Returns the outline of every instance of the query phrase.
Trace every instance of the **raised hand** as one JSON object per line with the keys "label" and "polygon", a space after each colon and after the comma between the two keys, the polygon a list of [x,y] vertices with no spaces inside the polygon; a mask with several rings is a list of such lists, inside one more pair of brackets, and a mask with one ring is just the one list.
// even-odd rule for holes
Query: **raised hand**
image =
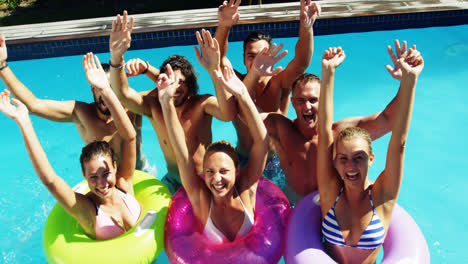
{"label": "raised hand", "polygon": [[83,56],[83,67],[85,71],[85,75],[90,85],[97,88],[100,92],[101,91],[110,87],[109,81],[106,74],[103,69],[101,64],[97,56],[93,56],[93,53],[90,52]]}
{"label": "raised hand", "polygon": [[226,90],[235,96],[243,96],[244,94],[248,95],[248,93],[247,89],[244,84],[237,76],[234,72],[234,70],[230,67],[225,66],[222,74],[220,70],[215,70],[214,73],[216,77]]}
{"label": "raised hand", "polygon": [[196,37],[199,45],[200,51],[195,47],[194,47],[198,62],[209,72],[220,67],[220,52],[219,45],[216,39],[212,38],[210,32],[202,28],[202,33],[196,32]]}
{"label": "raised hand", "polygon": [[337,68],[344,60],[346,56],[344,50],[343,51],[341,47],[336,48],[336,47],[332,48],[330,47],[329,49],[325,51],[323,56],[322,59],[322,66],[324,69],[333,70]]}
{"label": "raised hand", "polygon": [[313,2],[310,0],[300,0],[301,5],[300,14],[300,21],[304,26],[309,27],[313,26],[314,23],[317,17],[320,16],[321,9],[319,5],[315,2]]}
{"label": "raised hand", "polygon": [[228,26],[232,26],[236,24],[237,23],[240,16],[238,12],[237,11],[239,6],[241,2],[241,0],[229,0],[229,3],[228,1],[224,1],[222,5],[219,6],[218,11],[218,16],[219,24],[221,25]]}
{"label": "raised hand", "polygon": [[421,72],[424,66],[424,61],[419,51],[416,50],[416,48],[410,48],[408,51],[407,55],[403,53],[402,58],[401,57],[398,61],[402,72],[402,76],[407,75],[414,76],[412,77],[417,77]]}
{"label": "raised hand", "polygon": [[0,66],[3,66],[7,59],[7,50],[6,43],[4,35],[0,35]]}
{"label": "raised hand", "polygon": [[[394,79],[401,80],[402,73],[400,69],[400,66],[398,61],[403,55],[406,56],[407,54],[407,42],[405,41],[404,40],[401,47],[400,44],[399,40],[395,40],[395,53],[393,50],[391,46],[389,45],[388,44],[387,49],[394,66],[389,65],[385,65],[386,68],[391,75]],[[416,45],[413,45],[412,49],[416,49]]]}
{"label": "raised hand", "polygon": [[137,76],[147,71],[149,67],[149,66],[148,62],[146,62],[138,58],[134,59],[131,59],[126,62],[124,66],[127,72],[127,76]]}
{"label": "raised hand", "polygon": [[282,48],[283,48],[283,44],[280,44],[277,48],[275,43],[268,48],[265,47],[260,53],[256,55],[252,65],[252,69],[253,69],[263,76],[271,76],[275,75],[281,71],[283,67],[278,67],[274,69],[273,68],[276,63],[287,55],[288,51],[286,49],[278,55]]}
{"label": "raised hand", "polygon": [[169,101],[174,95],[179,85],[179,81],[177,77],[175,75],[170,64],[167,64],[166,67],[167,71],[166,72],[159,75],[157,83],[159,101],[163,104],[169,102]]}
{"label": "raised hand", "polygon": [[112,23],[112,27],[109,44],[110,46],[110,51],[112,56],[122,56],[127,50],[130,46],[131,40],[131,35],[133,27],[134,20],[131,16],[128,22],[128,16],[127,11],[123,11],[123,18],[118,14],[116,18]]}
{"label": "raised hand", "polygon": [[29,119],[28,110],[26,106],[20,101],[15,98],[11,98],[11,102],[10,99],[10,93],[9,91],[5,89],[4,91],[0,93],[0,111],[10,118],[16,121],[16,122]]}

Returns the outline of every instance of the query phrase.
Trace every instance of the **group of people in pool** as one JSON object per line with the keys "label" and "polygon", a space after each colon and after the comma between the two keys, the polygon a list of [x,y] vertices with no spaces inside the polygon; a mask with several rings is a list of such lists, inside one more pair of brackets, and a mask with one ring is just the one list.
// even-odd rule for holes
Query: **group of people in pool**
{"label": "group of people in pool", "polygon": [[[144,162],[141,156],[141,116],[146,115],[155,129],[169,172],[162,180],[174,194],[182,185],[186,191],[196,217],[204,228],[205,238],[216,243],[225,240],[232,241],[250,231],[254,223],[257,186],[267,163],[279,163],[284,173],[277,182],[292,204],[318,188],[323,219],[322,233],[329,252],[339,263],[374,263],[388,228],[401,183],[404,151],[410,122],[416,81],[425,63],[416,47],[395,41],[396,52],[388,45],[388,51],[395,66],[386,66],[391,75],[401,81],[398,93],[383,111],[364,117],[350,117],[333,123],[333,86],[336,69],[346,59],[343,48],[329,48],[322,56],[322,81],[315,74],[305,73],[313,54],[313,25],[320,12],[319,4],[309,0],[301,1],[299,38],[295,48],[295,56],[284,69],[273,66],[288,53],[271,42],[271,37],[261,32],[252,32],[244,42],[244,62],[248,73],[242,74],[234,70],[226,55],[230,28],[238,22],[240,0],[228,0],[218,8],[219,25],[214,38],[205,30],[196,33],[199,49],[195,48],[198,61],[209,73],[217,95],[197,95],[197,79],[192,65],[181,55],[172,55],[157,69],[141,59],[124,60],[124,54],[130,46],[134,20],[125,12],[113,21],[110,37],[110,64],[102,64],[91,52],[83,56],[83,67],[94,97],[94,102],[40,100],[17,79],[7,64],[7,51],[4,37],[0,35],[0,77],[8,89],[0,93],[0,111],[15,121],[20,128],[29,157],[40,179],[66,211],[78,221],[87,235],[100,240],[116,237],[135,225],[140,215],[141,208],[133,195],[132,175],[135,169],[142,169]],[[85,144],[80,159],[83,175],[91,191],[85,195],[76,193],[54,172],[34,132],[28,112],[58,122],[74,122]],[[371,142],[392,130],[385,169],[373,184],[368,178],[368,170],[374,159]],[[233,121],[238,137],[237,148],[225,141],[212,142],[211,125],[213,116],[222,121]],[[127,77],[145,74],[156,83],[157,89],[139,92],[129,87]],[[290,120],[286,116],[290,100],[297,115],[296,119]],[[10,91],[16,98],[10,100]]]}

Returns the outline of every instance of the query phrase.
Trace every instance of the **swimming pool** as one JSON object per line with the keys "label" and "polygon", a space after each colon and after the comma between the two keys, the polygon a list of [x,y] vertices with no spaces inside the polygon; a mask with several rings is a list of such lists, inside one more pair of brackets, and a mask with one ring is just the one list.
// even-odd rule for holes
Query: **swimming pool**
{"label": "swimming pool", "polygon": [[[468,187],[468,181],[462,178],[467,168],[464,150],[466,145],[463,133],[468,127],[468,123],[462,120],[468,113],[464,100],[468,95],[466,88],[468,69],[466,61],[468,55],[468,25],[448,27],[402,30],[320,36],[315,38],[315,53],[308,71],[320,74],[320,59],[324,50],[330,46],[342,46],[346,52],[347,58],[337,71],[335,85],[335,118],[339,119],[349,116],[366,115],[382,110],[397,92],[398,82],[391,79],[383,65],[390,63],[386,50],[386,45],[392,45],[395,38],[417,44],[425,59],[425,68],[420,77],[416,93],[413,117],[408,139],[405,162],[404,177],[398,202],[408,211],[419,225],[425,236],[430,250],[433,263],[468,263],[463,244],[459,238],[467,235],[463,223],[468,215],[463,193]],[[0,233],[3,237],[0,241],[2,263],[45,263],[42,247],[42,230],[49,211],[55,203],[54,199],[41,184],[29,162],[19,130],[13,122],[1,114],[0,121],[2,141],[0,151],[0,165],[3,183],[0,189]],[[57,58],[10,62],[11,67],[17,75],[38,97],[61,100],[71,99],[91,101],[92,97],[81,66],[81,55]],[[72,186],[82,180],[78,160],[82,142],[73,124],[56,123],[33,116],[33,122],[39,138],[56,172]],[[126,59],[139,57],[158,67],[168,55],[177,53],[187,56],[197,69],[200,79],[200,92],[215,94],[209,77],[196,61],[192,46],[184,46],[147,50],[127,51]],[[143,128],[143,151],[151,164],[157,168],[157,176],[167,173],[154,131],[148,121],[144,119]],[[376,158],[369,175],[377,175],[384,167],[389,134],[374,143]],[[226,139],[235,143],[235,135],[231,124],[214,121],[213,126],[213,140]],[[242,42],[232,42],[229,47],[228,56],[237,68],[242,70]],[[145,76],[130,79],[131,86],[139,90],[151,89],[154,85]],[[291,59],[296,38],[275,39],[285,44],[290,53],[284,60],[282,66]],[[97,54],[102,61],[107,61],[110,54]],[[156,263],[165,263],[165,256],[161,256]],[[293,118],[295,114],[291,108],[287,116]]]}

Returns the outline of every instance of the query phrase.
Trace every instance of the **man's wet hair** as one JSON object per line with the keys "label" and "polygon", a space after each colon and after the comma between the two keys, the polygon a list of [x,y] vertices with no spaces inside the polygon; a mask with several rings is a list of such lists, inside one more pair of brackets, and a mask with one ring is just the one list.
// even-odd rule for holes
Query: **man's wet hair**
{"label": "man's wet hair", "polygon": [[184,56],[180,55],[172,55],[165,60],[162,64],[160,68],[161,73],[166,73],[166,64],[170,64],[173,70],[180,70],[183,75],[184,75],[185,79],[185,83],[189,90],[189,95],[196,95],[198,92],[198,88],[197,77],[194,69],[192,65]]}
{"label": "man's wet hair", "polygon": [[303,73],[295,79],[292,85],[292,93],[293,93],[295,88],[297,84],[302,83],[306,83],[311,81],[315,81],[319,83],[320,85],[321,81],[320,79],[317,75],[310,73]]}
{"label": "man's wet hair", "polygon": [[267,41],[270,46],[272,42],[272,38],[271,35],[268,34],[260,31],[252,31],[254,32],[250,32],[244,40],[243,44],[243,48],[244,54],[245,56],[245,53],[246,47],[248,43],[263,40]]}
{"label": "man's wet hair", "polygon": [[84,164],[94,158],[101,156],[106,156],[111,157],[112,162],[118,161],[117,160],[116,155],[111,147],[108,142],[102,141],[94,141],[82,148],[82,152],[80,156],[80,162],[83,173],[86,173],[84,166]]}
{"label": "man's wet hair", "polygon": [[109,73],[110,71],[110,65],[107,63],[101,63],[101,65],[105,73]]}

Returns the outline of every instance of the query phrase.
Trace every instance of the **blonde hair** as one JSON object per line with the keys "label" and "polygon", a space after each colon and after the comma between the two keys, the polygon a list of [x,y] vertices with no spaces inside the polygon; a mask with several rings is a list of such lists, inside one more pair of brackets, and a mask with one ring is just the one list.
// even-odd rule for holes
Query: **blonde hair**
{"label": "blonde hair", "polygon": [[340,142],[344,140],[348,140],[356,138],[361,138],[365,140],[368,144],[368,147],[369,155],[372,154],[372,141],[370,135],[365,129],[358,127],[349,127],[344,129],[339,133],[339,134],[335,141],[335,150],[336,152],[336,147],[338,144],[338,142]]}

